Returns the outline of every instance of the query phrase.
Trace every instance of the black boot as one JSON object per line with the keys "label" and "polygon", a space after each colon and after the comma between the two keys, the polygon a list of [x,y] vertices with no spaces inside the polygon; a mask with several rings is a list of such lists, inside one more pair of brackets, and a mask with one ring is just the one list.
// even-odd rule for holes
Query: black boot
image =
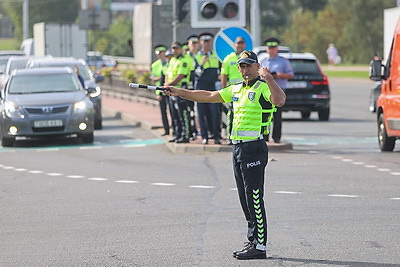
{"label": "black boot", "polygon": [[247,250],[253,246],[253,245],[249,240],[248,242],[244,242],[244,246],[243,249],[239,250],[233,251],[233,257],[236,257],[238,253],[243,252]]}
{"label": "black boot", "polygon": [[239,260],[260,259],[266,259],[266,251],[262,250],[257,250],[255,247],[255,245],[252,245],[252,247],[242,252],[238,252],[235,257]]}

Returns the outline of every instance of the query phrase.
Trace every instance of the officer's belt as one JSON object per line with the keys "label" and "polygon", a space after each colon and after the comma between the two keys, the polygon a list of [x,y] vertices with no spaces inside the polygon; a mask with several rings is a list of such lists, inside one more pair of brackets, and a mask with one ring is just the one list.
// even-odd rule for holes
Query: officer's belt
{"label": "officer's belt", "polygon": [[263,135],[260,135],[259,137],[255,139],[245,140],[232,140],[232,144],[237,144],[251,142],[261,140],[263,139]]}

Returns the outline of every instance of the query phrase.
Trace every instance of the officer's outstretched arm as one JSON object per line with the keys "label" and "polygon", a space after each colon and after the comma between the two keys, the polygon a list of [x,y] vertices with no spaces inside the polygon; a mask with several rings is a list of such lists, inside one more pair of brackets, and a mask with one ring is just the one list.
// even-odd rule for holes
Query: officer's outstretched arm
{"label": "officer's outstretched arm", "polygon": [[224,102],[220,95],[218,91],[195,90],[188,90],[183,88],[179,88],[171,86],[166,86],[168,90],[164,90],[164,93],[170,96],[176,96],[193,101],[207,103],[222,103]]}

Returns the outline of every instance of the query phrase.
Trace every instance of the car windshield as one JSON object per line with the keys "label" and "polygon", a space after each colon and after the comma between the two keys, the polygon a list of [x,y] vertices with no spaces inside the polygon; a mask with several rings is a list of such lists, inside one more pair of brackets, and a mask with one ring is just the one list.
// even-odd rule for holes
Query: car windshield
{"label": "car windshield", "polygon": [[9,94],[24,94],[47,93],[70,92],[77,91],[81,90],[81,86],[79,81],[77,77],[70,74],[47,74],[45,75],[33,75],[15,76],[11,79],[8,91]]}
{"label": "car windshield", "polygon": [[298,59],[290,59],[290,62],[293,69],[294,73],[299,74],[320,74],[320,71],[317,64],[314,60]]}

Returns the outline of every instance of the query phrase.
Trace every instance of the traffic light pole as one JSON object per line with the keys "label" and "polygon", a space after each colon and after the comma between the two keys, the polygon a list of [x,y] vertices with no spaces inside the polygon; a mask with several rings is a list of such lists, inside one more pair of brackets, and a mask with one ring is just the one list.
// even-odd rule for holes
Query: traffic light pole
{"label": "traffic light pole", "polygon": [[177,6],[177,0],[173,0],[172,3],[172,25],[173,37],[173,41],[177,41],[177,14],[176,10]]}
{"label": "traffic light pole", "polygon": [[251,31],[253,38],[255,47],[260,45],[260,7],[259,0],[251,0]]}

